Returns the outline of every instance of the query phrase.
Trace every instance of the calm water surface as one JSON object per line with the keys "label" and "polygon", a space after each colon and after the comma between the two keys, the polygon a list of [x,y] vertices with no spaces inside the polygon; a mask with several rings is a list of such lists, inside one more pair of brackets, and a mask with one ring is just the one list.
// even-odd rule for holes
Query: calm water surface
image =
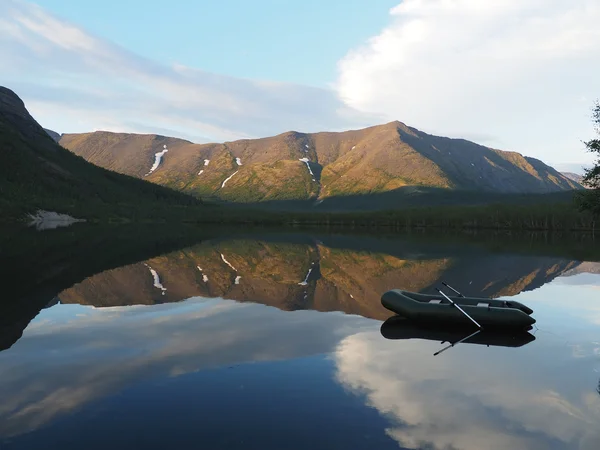
{"label": "calm water surface", "polygon": [[[418,242],[383,243],[302,237],[291,239],[215,239],[94,274],[40,301],[44,307],[30,315],[15,316],[0,332],[0,440],[1,449],[249,448],[254,449],[600,449],[600,264],[561,257],[501,253],[444,247]],[[380,294],[393,287],[431,293],[444,280],[467,294],[516,299],[533,308],[537,324],[525,338],[496,340],[494,345],[460,344],[434,357],[448,342],[420,338],[389,339],[403,328],[381,328],[391,314],[380,305]]]}

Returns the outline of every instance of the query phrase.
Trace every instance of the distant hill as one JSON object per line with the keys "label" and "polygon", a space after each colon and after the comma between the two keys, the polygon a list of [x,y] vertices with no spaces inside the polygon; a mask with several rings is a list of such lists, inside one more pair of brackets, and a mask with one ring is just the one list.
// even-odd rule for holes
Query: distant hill
{"label": "distant hill", "polygon": [[97,165],[173,188],[199,197],[246,203],[271,201],[308,200],[316,202],[337,197],[373,195],[424,188],[495,193],[549,193],[581,189],[580,185],[537,159],[525,157],[518,153],[496,150],[464,140],[432,136],[398,122],[353,131],[306,134],[292,131],[268,138],[209,144],[194,144],[185,140],[156,135],[145,135],[98,132],[83,134],[66,134],[61,137],[61,145]]}
{"label": "distant hill", "polygon": [[1,220],[23,218],[25,214],[41,209],[70,214],[83,218],[115,217],[144,217],[153,215],[164,216],[166,210],[172,211],[191,206],[201,206],[201,201],[160,186],[99,168],[59,146],[39,124],[31,117],[20,98],[13,91],[0,86],[0,215]]}
{"label": "distant hill", "polygon": [[54,141],[58,143],[59,142],[61,138],[61,134],[58,133],[52,130],[51,130],[44,128],[44,130]]}
{"label": "distant hill", "polygon": [[571,180],[581,185],[586,188],[589,188],[583,184],[583,176],[576,173],[570,172],[562,172],[562,175]]}

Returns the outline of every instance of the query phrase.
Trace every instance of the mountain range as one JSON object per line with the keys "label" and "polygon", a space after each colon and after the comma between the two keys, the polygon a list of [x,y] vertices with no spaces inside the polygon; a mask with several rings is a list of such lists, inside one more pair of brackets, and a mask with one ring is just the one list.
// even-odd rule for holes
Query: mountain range
{"label": "mountain range", "polygon": [[[163,217],[171,214],[174,208],[184,215],[190,206],[202,206],[202,199],[244,205],[301,205],[315,211],[392,209],[407,206],[466,203],[475,204],[510,201],[511,194],[568,194],[583,186],[539,160],[516,153],[489,148],[465,140],[432,136],[397,121],[364,129],[341,132],[303,133],[292,131],[271,137],[221,143],[201,144],[166,136],[99,132],[76,134],[60,134],[40,126],[31,116],[18,96],[9,89],[0,87],[0,155],[4,163],[0,168],[0,209],[5,219],[41,209],[82,215],[86,218],[113,216],[122,217]],[[536,195],[533,202],[544,201]]]}
{"label": "mountain range", "polygon": [[313,205],[336,198],[402,193],[424,192],[429,189],[459,192],[477,192],[491,195],[519,193],[541,194],[581,189],[580,185],[539,160],[516,153],[485,147],[463,139],[453,139],[430,135],[397,121],[359,130],[340,132],[303,133],[292,131],[268,138],[239,140],[225,143],[195,144],[189,141],[165,136],[115,133],[101,131],[81,134],[65,134],[60,137],[59,144],[98,166],[157,183],[199,197],[231,202],[255,203],[273,201],[310,201]]}

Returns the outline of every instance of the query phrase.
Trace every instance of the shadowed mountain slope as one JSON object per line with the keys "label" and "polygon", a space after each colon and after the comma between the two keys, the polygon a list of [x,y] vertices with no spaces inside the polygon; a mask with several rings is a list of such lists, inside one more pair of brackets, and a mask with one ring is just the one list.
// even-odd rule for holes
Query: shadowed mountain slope
{"label": "shadowed mountain slope", "polygon": [[9,89],[0,86],[0,177],[0,219],[22,218],[24,214],[39,209],[56,211],[86,218],[111,216],[128,217],[156,214],[161,210],[187,206],[201,205],[201,201],[172,190],[128,176],[121,175],[93,165],[61,147],[52,138],[30,115],[19,97]]}

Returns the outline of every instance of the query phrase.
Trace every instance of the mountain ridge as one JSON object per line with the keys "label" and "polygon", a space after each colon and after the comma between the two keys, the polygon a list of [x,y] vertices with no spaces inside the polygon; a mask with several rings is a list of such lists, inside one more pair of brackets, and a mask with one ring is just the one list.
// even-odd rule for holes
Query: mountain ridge
{"label": "mountain ridge", "polygon": [[[276,200],[321,200],[333,197],[388,192],[406,187],[428,187],[445,189],[511,193],[545,193],[581,189],[580,185],[539,160],[513,152],[490,148],[459,138],[449,138],[430,135],[396,120],[386,124],[350,131],[307,133],[289,131],[270,137],[203,144],[195,144],[186,140],[158,135],[102,132],[62,135],[61,145],[97,165],[173,188],[199,197],[246,203]],[[155,171],[150,170],[161,150],[166,150]]]}

